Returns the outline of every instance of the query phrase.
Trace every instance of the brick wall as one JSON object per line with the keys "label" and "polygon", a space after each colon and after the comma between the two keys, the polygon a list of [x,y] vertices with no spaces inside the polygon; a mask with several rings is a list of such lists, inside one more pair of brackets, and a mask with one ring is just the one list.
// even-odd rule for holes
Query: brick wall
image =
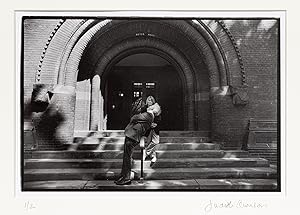
{"label": "brick wall", "polygon": [[[49,36],[55,27],[58,22],[57,19],[25,19],[23,23],[24,31],[24,103],[29,105],[32,91],[33,89],[33,84],[35,83],[35,79],[36,73],[38,69],[40,59]],[[25,117],[30,115],[30,111],[25,111]],[[27,109],[25,105],[25,110]]]}
{"label": "brick wall", "polygon": [[249,88],[250,103],[249,104],[249,117],[255,118],[272,119],[277,119],[277,84],[277,78],[279,74],[278,64],[278,25],[276,20],[253,20],[243,21],[235,20],[233,21],[225,21],[236,41],[242,55],[246,73],[247,81]]}
{"label": "brick wall", "polygon": [[230,31],[226,27],[226,25],[223,25],[223,22],[219,20],[202,20],[203,24],[204,22],[214,34],[216,38],[220,45],[219,49],[223,52],[225,57],[226,57],[226,63],[230,72],[227,74],[228,84],[232,86],[240,86],[243,82],[244,77],[243,74],[243,65],[239,64],[242,62],[237,58],[239,57],[237,52],[240,51],[235,48],[236,46],[236,41],[231,37],[232,35]]}
{"label": "brick wall", "polygon": [[250,109],[249,106],[240,106],[238,107],[233,105],[231,96],[220,96],[216,95],[216,96],[211,97],[212,122],[212,140],[218,142],[224,143],[223,148],[240,148],[245,141],[246,141],[247,133],[248,118]]}
{"label": "brick wall", "polygon": [[[211,98],[212,120],[211,124],[215,140],[227,141],[227,146],[235,146],[239,147],[242,143],[247,130],[247,123],[249,118],[277,119],[277,83],[278,67],[277,36],[278,26],[274,20],[224,20],[225,25],[231,33],[241,54],[246,74],[246,82],[248,85],[249,98],[250,103],[244,107],[237,107],[232,104],[232,100],[230,96],[215,96]],[[126,37],[130,37],[140,32],[145,32],[161,38],[167,41],[181,51],[190,62],[193,62],[192,66],[196,74],[197,83],[199,88],[196,92],[195,99],[198,108],[203,107],[203,102],[207,106],[208,93],[209,89],[207,84],[203,84],[201,80],[208,80],[216,75],[211,73],[209,79],[207,73],[207,67],[202,59],[204,52],[200,53],[199,48],[188,43],[183,31],[174,35],[174,26],[165,23],[161,24],[152,22],[144,23],[132,23],[129,25],[125,25],[121,28],[116,28],[104,35],[97,35],[102,41],[100,45],[95,45],[91,51],[91,55],[87,54],[85,59],[93,59],[97,61],[97,53],[100,54],[107,49],[111,41],[118,42]],[[25,104],[29,103],[32,90],[32,85],[35,81],[35,74],[39,67],[39,62],[45,46],[51,34],[56,27],[60,20],[58,19],[28,19],[24,21],[24,94]],[[59,54],[55,55],[55,51],[58,47],[57,53],[62,53],[62,44],[66,44],[75,31],[81,20],[67,20],[68,24],[61,26],[67,28],[55,42],[61,45],[53,46],[55,40],[51,41],[49,46],[53,51],[43,67],[46,72],[42,74],[42,83],[56,83],[52,81],[57,79],[57,72],[60,61]],[[82,117],[81,111],[89,111],[90,87],[87,80],[86,82],[77,82],[77,103],[76,107],[82,107],[76,110],[76,129],[84,129],[88,128],[89,115]],[[234,84],[239,83],[241,77],[234,56],[234,51],[232,47],[223,45],[229,61],[229,68],[233,73],[232,79]],[[228,38],[221,28],[217,26],[216,22],[211,22],[210,28],[214,30],[221,43],[229,44]],[[218,82],[210,80],[210,86],[218,85]],[[207,113],[200,110],[199,115]],[[204,41],[201,40],[202,46],[205,46]],[[213,61],[216,60],[212,58],[207,61]],[[53,62],[53,73],[51,73],[52,69]]]}
{"label": "brick wall", "polygon": [[[40,146],[50,145],[71,142],[74,130],[75,98],[75,91],[70,95],[65,90],[54,93],[54,94],[46,111],[32,114],[30,101],[32,89],[32,85],[36,82],[49,84],[53,86],[59,82],[58,75],[63,58],[63,54],[69,50],[66,44],[75,43],[77,38],[81,33],[74,34],[85,21],[78,19],[67,20],[65,23],[63,19],[24,19],[24,92],[25,112],[24,116],[25,120],[33,120],[37,134],[39,147]],[[73,35],[73,39],[71,42],[70,39]],[[77,102],[81,102],[80,98]],[[83,127],[86,123],[82,123]],[[63,82],[58,83],[63,85]],[[81,89],[79,86],[79,92]]]}
{"label": "brick wall", "polygon": [[276,21],[272,20],[226,20],[224,21],[234,38],[241,53],[246,73],[246,83],[248,84],[249,104],[244,107],[237,107],[233,105],[230,96],[224,97],[218,96],[212,99],[212,127],[214,139],[227,142],[227,147],[239,147],[246,141],[245,138],[247,135],[248,121],[250,118],[265,119],[277,119],[277,75],[279,75],[277,64],[278,60],[277,39],[277,33],[278,27]]}

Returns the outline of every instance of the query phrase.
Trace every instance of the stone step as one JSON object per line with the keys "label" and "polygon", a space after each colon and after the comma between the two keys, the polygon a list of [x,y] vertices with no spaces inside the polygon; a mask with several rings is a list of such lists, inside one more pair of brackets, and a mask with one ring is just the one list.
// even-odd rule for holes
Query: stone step
{"label": "stone step", "polygon": [[197,183],[198,183],[201,190],[228,190],[232,191],[237,190],[276,190],[277,188],[277,179],[196,179]]}
{"label": "stone step", "polygon": [[277,153],[256,153],[248,152],[252,154],[251,155],[258,157],[277,157]]}
{"label": "stone step", "polygon": [[[160,159],[153,165],[152,169],[161,168],[183,168],[206,167],[269,167],[269,163],[267,160],[259,158],[190,158],[188,159]],[[122,168],[122,159],[49,159],[26,159],[24,168],[29,169],[39,169],[46,168],[44,169],[67,168]],[[138,160],[135,160],[133,167],[139,169],[142,163]],[[150,161],[146,160],[144,163],[144,169],[150,169]]]}
{"label": "stone step", "polygon": [[[209,143],[161,143],[156,146],[157,151],[158,150],[217,150],[221,149],[219,144]],[[95,143],[91,143],[75,144],[77,143],[71,144],[64,144],[59,147],[58,145],[57,150],[123,150],[124,143],[123,142],[121,143],[100,143],[102,144]],[[49,146],[48,148],[44,148],[43,150],[53,150],[53,147]],[[138,148],[135,150],[140,150],[139,146],[135,147]]]}
{"label": "stone step", "polygon": [[[75,158],[79,159],[83,158],[92,159],[90,158],[107,159],[118,159],[116,158],[122,159],[123,155],[123,151],[119,150],[84,150],[72,151],[65,150],[61,151],[24,151],[24,159],[42,159],[40,158],[49,159],[64,159]],[[228,151],[220,150],[168,150],[170,151],[157,150],[157,156],[159,159],[168,158],[185,158],[183,159],[190,158],[233,158],[248,157],[249,155],[248,151],[236,150],[226,150]],[[141,154],[140,151],[134,151],[133,156],[134,159],[140,159]]]}
{"label": "stone step", "polygon": [[[240,167],[235,167],[233,168],[169,168],[147,169],[144,170],[144,178],[147,180],[166,180],[191,179],[195,178],[204,179],[224,179],[228,178],[231,179],[235,178],[254,179],[275,179],[277,176],[277,171],[271,168],[263,167],[246,167],[248,168]],[[120,169],[91,168],[87,169],[69,168],[63,169],[24,169],[24,181],[34,181],[57,180],[112,180],[116,178],[120,173]],[[132,169],[135,173],[134,178],[137,179],[140,175],[139,169]]]}
{"label": "stone step", "polygon": [[210,131],[160,131],[160,136],[165,137],[195,137],[199,136],[206,137],[210,137],[211,133]]}
{"label": "stone step", "polygon": [[276,149],[278,144],[276,143],[278,142],[273,142],[269,143],[252,143],[247,147],[250,149]]}
{"label": "stone step", "polygon": [[[104,130],[102,131],[74,131],[74,137],[124,137],[124,130]],[[160,136],[163,137],[196,137],[201,136],[206,137],[210,137],[211,133],[210,131],[160,131]]]}
{"label": "stone step", "polygon": [[272,149],[268,148],[270,149],[248,149],[249,152],[260,153],[277,153],[277,149]]}
{"label": "stone step", "polygon": [[277,157],[277,153],[272,154],[270,153],[254,153],[248,152],[252,154],[251,155],[258,157]]}
{"label": "stone step", "polygon": [[269,161],[271,162],[269,163],[276,163],[278,159],[276,158],[278,157],[271,157],[263,156],[265,157],[257,156],[251,156],[254,157],[265,159]]}
{"label": "stone step", "polygon": [[[102,144],[107,143],[124,144],[125,137],[74,137],[73,142],[79,144],[83,144],[87,143],[92,144]],[[208,137],[160,137],[160,143],[205,143],[210,142],[210,138]]]}
{"label": "stone step", "polygon": [[94,180],[90,181],[84,180],[72,180],[50,181],[44,181],[24,182],[24,190],[30,191],[39,190],[109,190],[174,190],[178,191],[179,190],[228,190],[232,191],[237,190],[277,190],[277,179],[191,179],[189,180],[145,180],[142,184],[138,181],[132,181],[132,185],[119,186],[115,184],[112,180]]}

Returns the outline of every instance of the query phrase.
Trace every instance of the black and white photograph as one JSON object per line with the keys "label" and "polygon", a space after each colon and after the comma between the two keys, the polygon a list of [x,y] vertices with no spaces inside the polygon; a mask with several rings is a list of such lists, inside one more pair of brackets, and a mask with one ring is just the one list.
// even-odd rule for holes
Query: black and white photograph
{"label": "black and white photograph", "polygon": [[283,15],[268,11],[256,15],[244,13],[217,13],[213,15],[181,13],[170,15],[164,11],[159,14],[129,12],[117,15],[113,13],[91,13],[87,12],[77,13],[24,13],[17,18],[21,28],[15,39],[20,42],[19,92],[20,130],[21,141],[17,148],[20,154],[19,173],[21,192],[38,191],[92,191],[96,192],[109,191],[130,192],[134,191],[240,192],[271,192],[280,193],[282,189],[282,158],[283,147],[281,141],[281,95],[282,55]]}

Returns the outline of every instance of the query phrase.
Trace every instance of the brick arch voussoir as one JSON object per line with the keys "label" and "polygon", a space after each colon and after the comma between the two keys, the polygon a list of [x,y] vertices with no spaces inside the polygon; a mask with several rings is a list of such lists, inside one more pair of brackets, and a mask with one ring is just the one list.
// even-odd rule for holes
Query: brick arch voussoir
{"label": "brick arch voussoir", "polygon": [[48,40],[45,44],[44,49],[40,58],[38,69],[36,73],[36,84],[46,79],[48,84],[50,82],[53,84],[64,84],[64,72],[67,60],[69,59],[71,51],[72,51],[75,45],[86,29],[87,29],[96,21],[92,19],[60,19],[55,27],[49,36]]}
{"label": "brick arch voussoir", "polygon": [[[53,42],[55,37],[54,36],[58,37],[57,36],[57,33],[65,21],[65,19],[60,19],[57,23],[55,27],[51,32],[43,48],[38,65],[38,69],[37,69],[35,77],[35,81],[37,84],[41,82],[43,78],[42,77],[42,73],[45,77],[44,73],[45,75],[44,69],[45,71],[45,62],[47,62],[47,59],[49,55],[49,52],[51,56],[51,48],[52,46],[56,47]],[[47,74],[46,75],[47,77]]]}
{"label": "brick arch voussoir", "polygon": [[[209,74],[212,83],[216,83],[216,79],[219,83],[219,87],[230,85],[228,83],[226,71],[226,62],[222,56],[215,42],[211,37],[207,31],[207,29],[205,29],[198,24],[197,25],[198,27],[195,31],[195,23],[192,21],[188,22],[184,21],[173,22],[163,21],[175,27],[182,32],[185,32],[190,41],[200,48],[206,57],[206,61],[208,66]],[[76,86],[76,79],[81,58],[90,41],[95,39],[94,37],[99,31],[104,30],[109,31],[109,28],[113,27],[112,20],[105,20],[99,22],[89,29],[86,32],[77,42],[74,46],[71,53],[69,54],[68,59],[65,66],[64,75],[65,85]],[[126,21],[120,21],[118,20],[116,24],[119,24]]]}
{"label": "brick arch voussoir", "polygon": [[195,23],[195,20],[185,20],[187,21],[180,20],[182,21],[172,22],[168,21],[168,24],[172,25],[179,29],[186,34],[187,38],[197,47],[200,53],[201,53],[208,68],[210,78],[211,86],[217,88],[228,85],[227,75],[226,74],[226,70],[224,62],[215,42],[211,38],[211,37],[208,31]]}
{"label": "brick arch voussoir", "polygon": [[64,85],[76,87],[76,83],[79,65],[80,61],[85,49],[88,45],[90,41],[96,33],[107,26],[112,20],[107,19],[102,21],[101,21],[94,25],[89,29],[81,37],[73,47],[71,53],[69,53],[67,62],[65,63],[64,76]]}
{"label": "brick arch voussoir", "polygon": [[222,86],[226,86],[230,84],[230,77],[228,77],[228,68],[226,59],[222,54],[222,48],[215,39],[213,34],[205,24],[200,20],[194,20],[190,21],[187,21],[190,25],[194,27],[205,39],[213,53],[215,59],[217,63],[218,69],[220,76],[220,85]]}
{"label": "brick arch voussoir", "polygon": [[[153,21],[149,24],[154,25],[160,24],[159,28],[166,27],[175,31],[173,33],[183,35],[191,45],[191,46],[195,47],[195,51],[198,50],[197,53],[199,56],[199,61],[203,61],[203,59],[206,59],[208,69],[210,78],[210,85],[212,86],[219,87],[227,83],[222,84],[221,78],[220,71],[216,62],[214,54],[211,49],[205,38],[196,30],[192,26],[186,22],[182,20],[171,20],[173,21],[165,20],[160,20],[160,23],[155,23],[158,21]],[[124,28],[130,27],[122,20],[113,20],[108,27],[101,31],[97,32],[91,40],[86,48],[88,50],[93,49],[93,44],[102,36],[101,40],[103,44],[113,44],[114,40],[110,36],[110,30],[120,28],[119,32],[124,32]],[[98,59],[98,51],[103,53],[102,49],[107,45],[103,45],[100,47],[94,48],[94,51],[86,51],[82,59],[84,61],[85,56],[87,53],[87,59],[91,62],[83,67],[89,71],[91,71],[94,66],[94,62]],[[190,50],[185,49],[183,51],[186,56],[194,56],[194,53],[191,53]],[[166,41],[167,40],[166,36],[165,38],[150,34],[146,36],[159,38]],[[133,21],[131,21],[130,24],[136,24],[135,28],[139,29],[139,25]],[[191,60],[197,63],[197,59]],[[198,71],[195,67],[193,71]],[[161,32],[164,32],[162,28]],[[163,37],[164,33],[162,33]],[[104,38],[104,34],[106,35]],[[176,38],[176,36],[173,37]]]}
{"label": "brick arch voussoir", "polygon": [[[174,47],[164,42],[154,38],[148,37],[136,37],[134,38],[130,38],[119,43],[107,49],[103,55],[98,60],[94,69],[97,68],[97,72],[98,71],[104,72],[109,64],[114,59],[120,54],[125,52],[129,52],[137,49],[141,49],[140,53],[141,52],[146,51],[151,49],[155,51],[155,50],[159,51],[156,54],[159,55],[159,52],[165,55],[160,57],[167,56],[177,63],[177,67],[180,67],[181,71],[183,71],[183,78],[188,82],[192,82],[194,78],[194,72],[191,66],[188,61],[182,53]],[[168,60],[168,58],[165,59]],[[190,84],[193,85],[193,83]]]}
{"label": "brick arch voussoir", "polygon": [[[227,78],[230,77],[227,73],[226,68],[226,62],[222,56],[215,41],[211,37],[207,29],[204,29],[203,25],[198,24],[193,21],[189,21],[185,22],[185,24],[181,21],[175,22],[171,22],[165,21],[179,29],[181,31],[185,32],[192,42],[202,49],[208,60],[206,60],[209,70],[211,79],[219,79],[220,86],[229,85]],[[64,84],[67,85],[75,86],[78,69],[78,66],[84,51],[97,32],[101,31],[103,29],[108,29],[113,26],[112,20],[108,20],[100,21],[94,20],[94,22],[99,22],[86,31],[86,32],[77,42],[73,47],[71,52],[66,53],[64,57],[63,65],[65,65],[63,70],[60,70],[60,83],[64,78]],[[196,29],[209,45],[209,49],[206,47],[203,48],[203,40],[195,33],[195,29],[187,27],[192,26]],[[217,62],[217,67],[213,64],[214,60],[218,61]],[[86,29],[89,26],[85,26]],[[116,22],[120,23],[121,21]]]}
{"label": "brick arch voussoir", "polygon": [[[213,53],[220,53],[216,57],[219,65],[224,68],[226,77],[227,77],[229,87],[241,87],[239,86],[246,87],[246,78],[244,66],[242,57],[234,37],[233,36],[225,24],[222,20],[214,20],[210,21],[206,20],[194,20],[190,23],[197,29],[203,33],[215,51]],[[239,75],[240,73],[240,78],[235,78]]]}
{"label": "brick arch voussoir", "polygon": [[217,22],[220,29],[227,35],[228,39],[228,41],[224,45],[225,47],[229,47],[229,45],[234,52],[231,56],[235,58],[235,60],[230,62],[236,62],[235,65],[236,63],[235,67],[239,69],[240,77],[241,75],[240,82],[241,83],[234,85],[237,86],[242,85],[243,87],[247,87],[246,78],[246,74],[242,56],[238,46],[237,43],[236,39],[234,37],[231,33],[229,29],[224,22],[225,21],[219,20],[215,21]]}

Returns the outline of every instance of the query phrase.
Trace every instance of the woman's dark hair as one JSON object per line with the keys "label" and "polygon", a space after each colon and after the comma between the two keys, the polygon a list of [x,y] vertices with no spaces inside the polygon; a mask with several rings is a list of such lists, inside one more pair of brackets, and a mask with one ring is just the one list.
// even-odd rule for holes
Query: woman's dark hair
{"label": "woman's dark hair", "polygon": [[135,101],[133,102],[131,110],[131,116],[136,115],[134,114],[138,114],[142,112],[143,112],[146,107],[146,105],[141,96],[140,98],[139,98]]}

